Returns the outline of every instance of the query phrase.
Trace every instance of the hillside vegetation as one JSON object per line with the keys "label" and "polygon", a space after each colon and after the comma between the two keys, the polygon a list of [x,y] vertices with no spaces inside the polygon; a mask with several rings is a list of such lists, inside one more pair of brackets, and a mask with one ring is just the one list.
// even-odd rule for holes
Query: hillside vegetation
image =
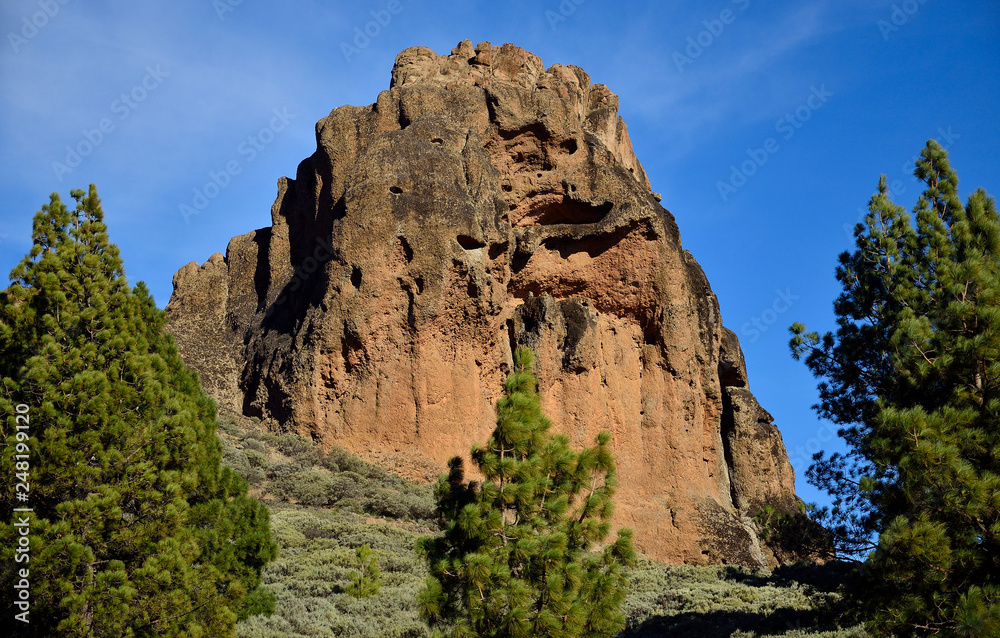
{"label": "hillside vegetation", "polygon": [[[270,511],[273,534],[279,546],[278,556],[263,572],[264,586],[276,595],[276,609],[272,617],[253,616],[238,624],[237,635],[243,638],[420,637],[431,635],[417,612],[416,597],[427,576],[425,562],[415,553],[419,537],[441,533],[430,485],[414,485],[341,449],[324,452],[310,441],[296,435],[267,433],[255,420],[223,416],[220,429],[225,462],[249,480],[252,494],[263,501]],[[860,628],[839,629],[835,621],[845,569],[839,565],[784,567],[767,574],[730,566],[670,566],[642,559],[627,572],[630,589],[624,608],[628,626],[622,636],[720,636],[762,638],[766,636],[844,638],[866,636]],[[367,543],[379,561],[381,588],[376,596],[360,599],[344,592],[359,567],[355,549]]]}

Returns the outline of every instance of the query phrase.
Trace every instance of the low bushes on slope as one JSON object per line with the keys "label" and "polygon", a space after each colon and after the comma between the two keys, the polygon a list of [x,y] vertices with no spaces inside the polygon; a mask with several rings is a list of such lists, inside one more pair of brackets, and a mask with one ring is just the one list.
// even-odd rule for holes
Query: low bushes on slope
{"label": "low bushes on slope", "polygon": [[[427,576],[426,566],[415,552],[420,536],[440,533],[430,485],[416,486],[339,448],[325,453],[310,441],[296,435],[267,433],[253,420],[229,417],[219,424],[225,461],[250,481],[252,491],[270,509],[273,534],[279,548],[278,557],[263,572],[264,586],[276,595],[276,610],[271,617],[254,616],[237,625],[240,638],[422,637],[431,635],[417,613],[416,596]],[[767,574],[728,566],[671,566],[643,559],[629,571],[630,593],[623,607],[628,623],[622,637],[681,636],[747,638],[771,637],[860,638],[866,635],[858,628],[838,629],[835,620],[840,587],[845,575],[844,567],[784,567]],[[381,587],[377,595],[363,600],[349,596],[345,591],[358,567],[355,549],[367,543],[378,559]]]}

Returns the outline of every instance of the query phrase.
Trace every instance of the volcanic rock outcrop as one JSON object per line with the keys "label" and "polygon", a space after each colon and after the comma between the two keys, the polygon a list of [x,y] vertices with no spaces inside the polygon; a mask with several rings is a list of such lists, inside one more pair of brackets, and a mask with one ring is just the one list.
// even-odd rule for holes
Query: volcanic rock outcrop
{"label": "volcanic rock outcrop", "polygon": [[589,445],[600,430],[611,431],[620,475],[615,524],[635,528],[637,547],[648,556],[672,562],[771,565],[782,556],[760,540],[753,518],[766,504],[787,515],[797,513],[793,475],[780,435],[748,389],[746,369],[736,335],[722,326],[718,302],[696,260],[682,248],[674,217],[662,207],[635,155],[614,93],[575,66],[551,65],[518,47],[462,42],[445,57],[419,46],[398,54],[389,88],[369,107],[340,106],[316,125],[317,150],[299,165],[295,179],[280,178],[270,226],[232,239],[224,256],[215,253],[203,266],[191,263],[177,271],[167,317],[183,357],[223,408],[259,417],[275,429],[292,430],[326,444],[336,444],[412,478],[429,479],[443,472],[447,460],[486,440],[495,424],[494,406],[517,344],[535,349],[543,405],[556,427],[579,446]]}

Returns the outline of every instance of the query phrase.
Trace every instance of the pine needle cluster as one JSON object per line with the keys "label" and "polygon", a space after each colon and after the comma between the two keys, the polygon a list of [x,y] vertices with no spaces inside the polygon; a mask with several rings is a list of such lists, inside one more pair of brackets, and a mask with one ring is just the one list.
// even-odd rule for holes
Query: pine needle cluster
{"label": "pine needle cluster", "polygon": [[381,584],[377,558],[368,545],[364,544],[356,549],[356,555],[359,565],[359,570],[351,574],[351,582],[345,589],[345,593],[356,598],[367,598],[378,594]]}

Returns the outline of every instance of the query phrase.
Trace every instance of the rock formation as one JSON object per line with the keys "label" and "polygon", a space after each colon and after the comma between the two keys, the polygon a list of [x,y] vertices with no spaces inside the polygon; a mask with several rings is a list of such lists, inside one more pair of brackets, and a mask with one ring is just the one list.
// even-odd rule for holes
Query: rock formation
{"label": "rock formation", "polygon": [[776,554],[760,540],[752,518],[767,503],[783,514],[797,512],[793,475],[780,435],[747,388],[747,374],[736,335],[722,326],[717,300],[696,260],[683,248],[674,218],[660,203],[632,149],[615,94],[577,67],[555,64],[546,69],[538,57],[515,46],[462,43],[444,57],[422,46],[398,54],[389,88],[369,107],[340,106],[316,125],[317,150],[299,165],[295,179],[280,178],[270,226],[232,239],[225,254],[178,270],[167,315],[182,355],[222,407],[262,418],[275,429],[293,430],[328,445],[335,444],[417,479],[431,479],[443,471],[447,460],[488,439],[513,348],[522,343],[535,349],[543,405],[559,430],[583,447],[601,430],[611,431],[620,475],[615,524],[634,527],[640,551],[669,562],[774,564]]}

